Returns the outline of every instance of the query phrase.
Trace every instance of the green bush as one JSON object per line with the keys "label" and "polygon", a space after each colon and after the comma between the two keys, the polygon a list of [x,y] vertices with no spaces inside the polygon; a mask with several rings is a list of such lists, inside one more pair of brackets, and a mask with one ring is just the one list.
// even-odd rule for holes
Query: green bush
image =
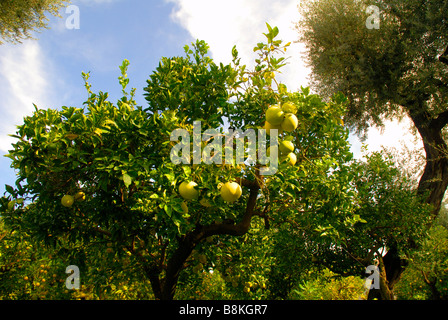
{"label": "green bush", "polygon": [[316,274],[311,274],[310,279],[304,281],[299,285],[299,289],[293,289],[290,299],[311,300],[353,300],[364,299],[366,298],[364,286],[364,280],[359,277],[351,276],[344,277],[336,274],[327,269],[325,269]]}

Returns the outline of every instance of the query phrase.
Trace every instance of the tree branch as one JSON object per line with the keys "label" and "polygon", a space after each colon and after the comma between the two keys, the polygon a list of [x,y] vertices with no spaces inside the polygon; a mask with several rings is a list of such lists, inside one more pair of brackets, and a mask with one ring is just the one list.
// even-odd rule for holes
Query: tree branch
{"label": "tree branch", "polygon": [[439,56],[439,61],[447,65],[448,65],[448,45],[445,51],[442,55]]}
{"label": "tree branch", "polygon": [[236,178],[236,182],[240,184],[242,186],[249,188],[249,189],[256,188],[260,189],[262,186],[262,181],[263,180],[259,179],[253,181],[242,178]]}
{"label": "tree branch", "polygon": [[430,126],[433,127],[439,131],[442,130],[443,127],[448,124],[448,110],[447,109],[446,111],[439,113],[437,117],[431,121],[431,122]]}
{"label": "tree branch", "polygon": [[380,282],[380,293],[383,300],[393,300],[393,295],[390,289],[389,288],[389,284],[387,278],[387,276],[385,266],[383,259],[383,258],[380,254],[378,257],[379,262]]}
{"label": "tree branch", "polygon": [[267,214],[267,212],[269,208],[269,204],[267,205],[266,205],[263,211],[264,212],[255,212],[254,215],[263,218],[265,223],[265,229],[269,229],[270,227],[269,218]]}
{"label": "tree branch", "polygon": [[251,218],[256,214],[254,210],[256,204],[258,193],[259,188],[257,183],[257,186],[250,189],[250,193],[249,198],[247,204],[245,213],[240,222],[236,224],[232,223],[225,222],[221,223],[216,223],[205,226],[201,226],[197,235],[197,242],[203,239],[213,235],[224,234],[236,236],[240,236],[245,234],[249,230]]}
{"label": "tree branch", "polygon": [[185,262],[188,258],[193,250],[200,241],[210,236],[221,234],[226,234],[236,236],[240,236],[244,234],[249,230],[251,218],[254,216],[256,203],[260,186],[258,181],[251,181],[244,179],[239,179],[239,182],[244,186],[248,187],[250,191],[249,197],[247,203],[245,212],[240,222],[236,224],[231,221],[225,221],[221,223],[215,223],[205,226],[199,225],[192,231],[188,233],[179,240],[179,245],[167,263],[166,273],[160,297],[165,300],[171,300],[174,296],[175,291],[179,274]]}

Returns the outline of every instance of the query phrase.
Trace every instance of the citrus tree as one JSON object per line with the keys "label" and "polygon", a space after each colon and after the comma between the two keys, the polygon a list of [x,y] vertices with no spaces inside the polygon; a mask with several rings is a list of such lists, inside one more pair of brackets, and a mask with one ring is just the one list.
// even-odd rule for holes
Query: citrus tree
{"label": "citrus tree", "polygon": [[[232,257],[226,261],[224,255],[241,247],[238,240],[249,238],[264,229],[279,228],[289,221],[300,221],[304,230],[317,230],[322,234],[332,229],[343,230],[362,222],[352,206],[354,193],[350,185],[343,185],[334,175],[343,163],[351,160],[348,132],[342,121],[345,99],[339,95],[327,103],[304,87],[300,92],[290,92],[287,87],[276,80],[275,75],[286,63],[283,55],[288,45],[276,39],[279,30],[268,25],[265,43],[258,43],[254,50],[259,54],[253,71],[241,64],[236,47],[232,49],[233,61],[229,65],[215,64],[207,54],[208,46],[203,40],[186,47],[184,57],[163,58],[147,82],[145,93],[148,107],[137,106],[134,98],[135,88],[128,92],[127,61],[122,64],[119,80],[124,96],[115,103],[109,102],[107,92],[93,93],[87,74],[83,74],[88,95],[84,106],[55,109],[38,109],[24,120],[14,135],[16,141],[8,155],[18,175],[15,187],[7,186],[8,192],[2,200],[2,219],[9,228],[30,234],[35,239],[55,248],[64,247],[59,253],[66,256],[76,247],[77,261],[81,264],[86,251],[96,249],[100,258],[106,251],[110,256],[108,268],[126,264],[125,272],[138,272],[146,277],[156,299],[174,299],[179,278],[183,285],[198,274],[213,269],[223,273],[229,283],[236,283],[235,288],[248,293],[254,284],[263,288],[264,278],[260,275],[255,281],[246,275],[235,275],[236,260]],[[252,129],[258,139],[256,144],[243,137]],[[192,153],[172,158],[180,146]],[[182,135],[173,140],[175,130],[181,130]],[[225,154],[225,161],[214,161]],[[267,163],[276,170],[267,171]],[[95,263],[85,258],[84,263]]]}

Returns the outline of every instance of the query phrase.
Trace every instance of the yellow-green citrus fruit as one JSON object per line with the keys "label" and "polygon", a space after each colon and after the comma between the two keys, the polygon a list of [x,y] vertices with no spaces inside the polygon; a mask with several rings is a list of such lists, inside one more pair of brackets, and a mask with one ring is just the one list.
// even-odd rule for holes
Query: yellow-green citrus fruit
{"label": "yellow-green citrus fruit", "polygon": [[286,103],[282,104],[282,108],[283,112],[288,113],[295,113],[297,110],[296,106],[293,103],[289,102],[284,102]]}
{"label": "yellow-green citrus fruit", "polygon": [[293,114],[291,113],[287,113],[282,123],[281,124],[282,129],[287,132],[291,132],[295,130],[298,126],[298,121],[297,117]]}
{"label": "yellow-green citrus fruit", "polygon": [[179,192],[181,196],[185,199],[190,200],[197,199],[199,195],[199,193],[195,188],[197,185],[194,181],[186,182],[185,181],[181,183],[179,187]]}
{"label": "yellow-green citrus fruit", "polygon": [[284,118],[284,113],[281,108],[282,107],[276,106],[271,106],[266,112],[266,121],[273,125],[280,125],[282,122]]}
{"label": "yellow-green citrus fruit", "polygon": [[61,200],[61,204],[66,207],[71,207],[73,205],[74,201],[74,197],[70,195],[64,195]]}
{"label": "yellow-green citrus fruit", "polygon": [[287,141],[285,140],[281,142],[280,141],[279,147],[280,153],[283,154],[288,154],[294,151],[294,145],[291,141]]}
{"label": "yellow-green citrus fruit", "polygon": [[294,166],[297,160],[297,158],[295,154],[293,153],[289,153],[286,157],[288,161],[288,165],[289,164],[292,166]]}
{"label": "yellow-green citrus fruit", "polygon": [[85,199],[85,193],[81,191],[77,192],[74,196],[74,199],[78,201],[84,201]]}
{"label": "yellow-green citrus fruit", "polygon": [[233,202],[239,199],[242,194],[242,189],[240,185],[238,183],[234,182],[226,182],[221,188],[220,193],[221,191],[221,196],[225,201],[229,202]]}
{"label": "yellow-green citrus fruit", "polygon": [[265,123],[264,129],[266,130],[266,134],[269,135],[271,134],[270,130],[273,129],[277,129],[279,134],[283,133],[283,129],[281,125],[273,125],[267,121]]}

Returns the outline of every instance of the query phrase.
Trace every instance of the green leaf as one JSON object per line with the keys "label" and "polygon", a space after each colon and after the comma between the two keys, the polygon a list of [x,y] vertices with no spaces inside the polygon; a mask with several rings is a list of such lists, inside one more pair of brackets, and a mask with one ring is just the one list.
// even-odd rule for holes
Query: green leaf
{"label": "green leaf", "polygon": [[171,173],[166,173],[165,176],[170,182],[173,182],[175,180],[175,176],[174,173],[170,172]]}
{"label": "green leaf", "polygon": [[238,52],[236,48],[236,44],[232,49],[232,54],[233,58],[237,58],[238,54]]}
{"label": "green leaf", "polygon": [[169,207],[166,203],[163,208],[168,216],[169,217],[171,217],[172,213],[172,209],[170,205]]}
{"label": "green leaf", "polygon": [[186,176],[189,177],[191,174],[191,168],[188,166],[183,166],[182,168]]}
{"label": "green leaf", "polygon": [[6,184],[5,187],[5,189],[8,193],[13,194],[14,192],[14,188],[11,186]]}
{"label": "green leaf", "polygon": [[124,174],[123,175],[123,182],[125,183],[126,187],[129,187],[130,186],[132,182],[132,178],[126,173]]}
{"label": "green leaf", "polygon": [[308,96],[309,95],[309,91],[310,91],[309,87],[304,87],[306,88],[301,87],[302,91],[304,95],[304,96]]}
{"label": "green leaf", "polygon": [[279,31],[278,27],[274,27],[272,31],[273,37],[274,38],[278,35]]}

